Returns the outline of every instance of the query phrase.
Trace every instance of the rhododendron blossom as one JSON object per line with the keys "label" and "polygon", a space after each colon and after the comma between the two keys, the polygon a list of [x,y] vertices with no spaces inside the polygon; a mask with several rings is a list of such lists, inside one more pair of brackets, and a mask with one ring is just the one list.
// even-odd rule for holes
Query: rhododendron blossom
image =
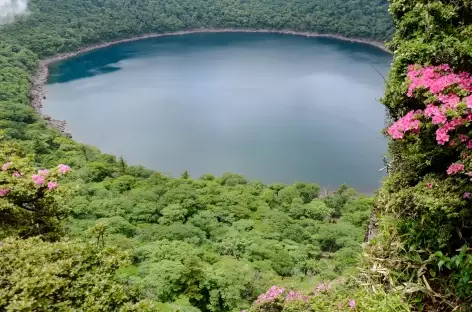
{"label": "rhododendron blossom", "polygon": [[472,95],[470,96],[468,96],[465,100],[466,104],[468,108],[472,108]]}
{"label": "rhododendron blossom", "polygon": [[401,139],[407,131],[415,130],[419,130],[420,125],[420,121],[415,118],[423,112],[421,111],[410,111],[409,113],[401,118],[396,122],[388,129],[388,133],[395,139]]}
{"label": "rhododendron blossom", "polygon": [[449,141],[450,137],[448,134],[447,130],[444,128],[438,128],[436,132],[436,139],[438,143],[438,144],[443,145]]}
{"label": "rhododendron blossom", "polygon": [[54,181],[50,181],[49,183],[48,181],[48,189],[51,190],[58,187],[58,183]]}
{"label": "rhododendron blossom", "polygon": [[266,293],[259,295],[258,299],[256,301],[257,304],[272,301],[279,297],[285,292],[285,288],[280,287],[276,286],[272,286]]}
{"label": "rhododendron blossom", "polygon": [[451,175],[464,172],[466,165],[469,170],[469,158],[466,153],[462,153],[461,149],[472,149],[471,123],[472,119],[472,78],[471,74],[464,72],[455,73],[449,65],[445,64],[437,66],[429,66],[409,65],[407,75],[408,88],[407,97],[419,96],[419,105],[427,103],[423,110],[419,107],[410,111],[390,126],[387,132],[394,140],[404,139],[406,133],[411,133],[419,135],[422,127],[435,130],[435,139],[438,145],[459,151],[464,163],[453,163],[447,170],[447,174]]}
{"label": "rhododendron blossom", "polygon": [[20,177],[23,175],[19,172],[17,171],[13,173],[12,176],[13,177]]}
{"label": "rhododendron blossom", "polygon": [[289,301],[301,301],[308,302],[310,297],[302,295],[300,292],[290,291],[286,297],[286,300]]}
{"label": "rhododendron blossom", "polygon": [[331,284],[327,283],[322,283],[315,287],[314,294],[316,297],[319,293],[330,290],[331,288]]}
{"label": "rhododendron blossom", "polygon": [[47,176],[49,174],[49,170],[45,169],[41,170],[37,173],[42,176]]}
{"label": "rhododendron blossom", "polygon": [[42,175],[33,175],[31,178],[36,185],[41,185],[45,183],[45,177]]}
{"label": "rhododendron blossom", "polygon": [[64,174],[70,171],[71,171],[71,169],[68,165],[62,164],[61,164],[57,167],[59,168],[58,170],[60,174]]}
{"label": "rhododendron blossom", "polygon": [[450,175],[451,175],[464,171],[464,164],[456,163],[452,163],[447,170],[447,174]]}
{"label": "rhododendron blossom", "polygon": [[463,196],[464,199],[470,199],[471,197],[471,193],[469,192],[465,192]]}
{"label": "rhododendron blossom", "polygon": [[2,171],[5,171],[9,169],[13,163],[11,162],[7,162],[3,164],[2,167]]}
{"label": "rhododendron blossom", "polygon": [[409,66],[407,76],[410,81],[409,88],[407,94],[411,98],[415,90],[422,88],[430,91],[434,95],[439,96],[445,89],[456,85],[466,90],[470,91],[471,83],[471,79],[470,74],[464,72],[457,74],[454,73],[448,64],[442,64],[444,65],[423,67],[416,65]]}
{"label": "rhododendron blossom", "polygon": [[11,190],[7,189],[0,189],[0,197],[2,197],[6,196],[9,192]]}

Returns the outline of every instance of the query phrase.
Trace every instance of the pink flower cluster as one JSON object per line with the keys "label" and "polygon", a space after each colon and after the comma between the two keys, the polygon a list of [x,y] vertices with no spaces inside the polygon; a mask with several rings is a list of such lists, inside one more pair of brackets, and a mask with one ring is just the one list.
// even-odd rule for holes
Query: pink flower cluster
{"label": "pink flower cluster", "polygon": [[[439,126],[436,133],[436,139],[439,145],[443,145],[450,141],[450,132],[472,120],[472,94],[472,78],[470,74],[462,72],[456,75],[448,65],[422,67],[415,65],[411,65],[408,70],[408,77],[410,83],[407,95],[411,98],[415,90],[429,91],[435,98],[437,103],[428,104],[424,110],[411,111],[394,123],[388,130],[393,139],[402,139],[407,131],[412,131],[418,134],[420,126],[420,120],[423,116],[431,120],[432,123]],[[466,116],[448,120],[447,113],[450,111],[458,111]],[[455,88],[459,88],[467,93],[467,96],[461,97],[454,93]],[[465,111],[459,111],[459,104],[464,102],[466,109]],[[465,142],[463,136],[460,142]]]}
{"label": "pink flower cluster", "polygon": [[[32,176],[31,178],[36,185],[40,186],[44,184],[45,184],[47,175],[50,173],[47,169],[43,169],[38,172],[38,174]],[[71,168],[67,165],[61,164],[58,166],[58,170],[59,174],[66,174],[66,173],[71,171]],[[53,190],[59,186],[57,182],[55,181],[52,181],[48,182],[47,186],[49,190]]]}
{"label": "pink flower cluster", "polygon": [[[405,134],[409,132],[419,135],[421,125],[430,121],[433,125],[437,126],[435,139],[438,145],[445,146],[447,142],[450,148],[465,148],[472,149],[472,139],[469,135],[469,126],[472,119],[472,76],[468,73],[463,72],[455,74],[448,64],[444,64],[437,66],[428,66],[424,67],[416,65],[409,66],[407,75],[409,83],[407,95],[412,98],[414,95],[421,96],[426,96],[428,100],[433,99],[426,106],[424,110],[412,110],[398,120],[389,127],[387,131],[390,136],[394,139],[403,139]],[[447,170],[448,175],[464,172],[465,168],[464,164],[454,163]]]}
{"label": "pink flower cluster", "polygon": [[7,189],[0,189],[0,197],[2,197],[6,196],[9,192],[11,190]]}
{"label": "pink flower cluster", "polygon": [[49,172],[47,169],[42,169],[44,170],[40,170],[37,175],[32,175],[31,179],[32,179],[35,184],[39,186],[45,183],[46,177],[47,176]]}
{"label": "pink flower cluster", "polygon": [[[33,181],[35,185],[40,186],[44,185],[47,182],[47,188],[50,190],[56,189],[59,185],[57,181],[46,181],[51,179],[47,179],[50,172],[46,169],[38,170],[38,173],[31,176],[31,180]],[[64,174],[72,170],[68,165],[62,164],[58,166],[58,170],[59,174]],[[4,197],[10,193],[11,188],[2,188],[0,191],[0,197]],[[13,163],[11,162],[5,162],[1,168],[2,171],[6,171],[12,167]],[[20,178],[25,175],[18,171],[15,171],[10,175],[14,178]]]}
{"label": "pink flower cluster", "polygon": [[422,89],[428,90],[434,95],[440,95],[448,88],[456,85],[467,91],[472,92],[472,82],[470,74],[463,72],[456,75],[448,64],[443,64],[438,66],[428,66],[424,67],[416,65],[410,65],[408,68],[408,72],[407,76],[411,82],[407,94],[411,98],[415,90]]}
{"label": "pink flower cluster", "polygon": [[61,164],[58,166],[58,170],[60,174],[64,174],[72,170],[71,169],[68,165],[67,165]]}
{"label": "pink flower cluster", "polygon": [[[276,286],[272,286],[266,293],[260,295],[255,302],[257,304],[261,304],[271,302],[279,298],[283,299],[287,302],[298,301],[305,302],[309,302],[310,296],[303,295],[301,292],[295,291],[289,291],[285,297],[281,296],[286,292],[285,288],[280,287]],[[330,283],[322,283],[315,287],[314,294],[316,296],[323,292],[329,291],[332,287]],[[351,309],[356,309],[356,301],[350,297],[347,302],[347,306]],[[337,304],[338,309],[341,310],[343,307],[343,302]],[[242,310],[241,312],[246,312],[246,310]]]}
{"label": "pink flower cluster", "polygon": [[464,164],[456,163],[452,163],[447,170],[447,174],[449,175],[453,175],[458,173],[463,172],[465,167]]}
{"label": "pink flower cluster", "polygon": [[301,301],[308,302],[310,298],[309,296],[305,296],[300,292],[290,291],[286,297],[286,301]]}
{"label": "pink flower cluster", "polygon": [[423,111],[413,112],[415,111],[410,111],[409,113],[401,118],[396,122],[388,129],[388,133],[392,136],[393,139],[402,139],[405,133],[412,130],[418,132],[420,127],[420,121],[417,119]]}
{"label": "pink flower cluster", "polygon": [[314,294],[316,297],[319,293],[327,291],[331,289],[331,284],[327,283],[322,283],[315,287]]}
{"label": "pink flower cluster", "polygon": [[9,169],[13,164],[12,162],[7,162],[3,164],[2,167],[2,171],[5,171]]}
{"label": "pink flower cluster", "polygon": [[48,186],[47,184],[49,190],[50,190],[54,189],[58,187],[58,183],[54,181],[52,181],[48,182]]}
{"label": "pink flower cluster", "polygon": [[266,293],[259,295],[257,301],[256,299],[256,304],[272,301],[279,297],[285,292],[285,288],[280,287],[276,286],[272,286]]}

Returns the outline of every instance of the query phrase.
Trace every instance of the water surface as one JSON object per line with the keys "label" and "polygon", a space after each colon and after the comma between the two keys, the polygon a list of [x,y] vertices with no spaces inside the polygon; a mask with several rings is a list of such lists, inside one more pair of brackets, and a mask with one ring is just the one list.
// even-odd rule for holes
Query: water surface
{"label": "water surface", "polygon": [[195,177],[207,172],[218,175],[227,172],[235,172],[266,182],[312,181],[332,187],[346,183],[368,193],[378,187],[382,174],[379,170],[382,166],[381,156],[386,150],[386,143],[380,132],[384,124],[384,109],[378,101],[382,94],[384,81],[378,71],[386,76],[391,59],[390,55],[376,48],[361,44],[323,38],[310,38],[276,34],[232,33],[205,33],[157,38],[122,44],[91,52],[53,65],[47,87],[49,95],[43,110],[56,118],[67,120],[69,130],[77,141],[97,146],[104,152],[125,157],[130,164],[138,164],[177,176],[186,169]]}

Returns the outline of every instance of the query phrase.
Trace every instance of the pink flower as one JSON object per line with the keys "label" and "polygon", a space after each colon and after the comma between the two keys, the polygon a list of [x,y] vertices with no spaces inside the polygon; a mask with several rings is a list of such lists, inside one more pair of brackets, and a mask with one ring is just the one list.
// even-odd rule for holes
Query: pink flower
{"label": "pink flower", "polygon": [[299,292],[290,291],[286,297],[286,300],[289,301],[293,301],[297,300],[300,301],[304,301],[305,299],[305,297]]}
{"label": "pink flower", "polygon": [[9,167],[14,163],[10,162],[7,162],[3,164],[2,167],[2,171],[5,171],[9,169]]}
{"label": "pink flower", "polygon": [[31,179],[33,180],[36,185],[41,185],[45,183],[45,177],[42,175],[33,175]]}
{"label": "pink flower", "polygon": [[58,183],[54,181],[50,181],[48,184],[48,189],[51,190],[58,187]]}
{"label": "pink flower", "polygon": [[420,121],[416,118],[424,112],[420,111],[421,110],[415,111],[412,110],[402,117],[389,127],[388,132],[390,136],[394,139],[402,139],[405,133],[408,131],[418,132],[420,127]]}
{"label": "pink flower", "polygon": [[12,176],[13,177],[20,177],[23,175],[19,172],[17,171],[13,173]]}
{"label": "pink flower", "polygon": [[354,309],[356,305],[356,303],[354,299],[349,299],[349,307],[352,309]]}
{"label": "pink flower", "polygon": [[417,89],[423,88],[429,90],[433,95],[437,95],[445,89],[450,86],[463,82],[466,77],[465,75],[460,76],[453,73],[450,68],[447,64],[443,65],[440,65],[436,67],[432,66],[422,67],[417,66],[409,67],[408,71],[407,76],[410,81],[410,83],[407,95],[410,97],[413,95],[413,91]]}
{"label": "pink flower", "polygon": [[446,109],[456,109],[458,105],[460,102],[460,98],[456,95],[452,93],[451,93],[447,95],[440,94],[437,99],[445,105],[442,106]]}
{"label": "pink flower", "polygon": [[431,117],[441,113],[439,109],[436,105],[432,104],[428,104],[424,112],[425,117]]}
{"label": "pink flower", "polygon": [[259,295],[258,299],[256,301],[257,304],[267,302],[272,301],[279,297],[280,296],[285,292],[285,288],[280,287],[276,286],[272,286],[266,293]]}
{"label": "pink flower", "polygon": [[59,172],[60,174],[64,174],[72,170],[71,169],[68,165],[61,164],[57,167],[59,168]]}
{"label": "pink flower", "polygon": [[433,184],[432,183],[428,183],[426,184],[427,188],[432,189],[433,188]]}
{"label": "pink flower", "polygon": [[447,121],[447,118],[444,114],[439,112],[439,113],[433,116],[432,119],[432,123],[436,125],[443,124]]}
{"label": "pink flower", "polygon": [[465,99],[466,104],[468,108],[472,108],[472,95],[471,95],[466,98]]}
{"label": "pink flower", "polygon": [[329,283],[322,283],[315,287],[314,294],[316,296],[321,292],[327,291],[331,289],[331,284]]}
{"label": "pink flower", "polygon": [[464,165],[459,163],[452,163],[447,170],[447,174],[450,175],[451,175],[464,171]]}
{"label": "pink flower", "polygon": [[469,192],[465,192],[463,196],[464,199],[470,199],[471,197],[471,193]]}
{"label": "pink flower", "polygon": [[438,128],[436,132],[436,139],[438,143],[438,144],[443,145],[449,141],[450,137],[447,132],[445,128]]}
{"label": "pink flower", "polygon": [[45,169],[41,170],[37,173],[42,176],[47,176],[49,174],[49,170]]}
{"label": "pink flower", "polygon": [[9,192],[11,190],[7,189],[0,189],[0,197],[2,197],[6,196]]}

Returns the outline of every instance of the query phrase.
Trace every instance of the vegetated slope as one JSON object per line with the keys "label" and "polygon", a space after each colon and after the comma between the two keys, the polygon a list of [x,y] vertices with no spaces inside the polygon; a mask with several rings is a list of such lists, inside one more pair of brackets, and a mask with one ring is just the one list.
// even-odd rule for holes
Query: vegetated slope
{"label": "vegetated slope", "polygon": [[[318,280],[335,278],[353,266],[359,253],[373,199],[363,197],[345,186],[333,194],[320,196],[320,189],[316,184],[297,183],[290,185],[275,184],[267,186],[259,182],[250,182],[237,174],[226,174],[219,178],[207,175],[195,181],[185,173],[179,178],[171,178],[140,167],[128,166],[124,160],[100,153],[97,149],[80,144],[47,127],[28,104],[28,70],[32,55],[23,50],[12,51],[11,47],[2,46],[2,83],[0,88],[2,125],[0,156],[2,167],[0,174],[1,236],[19,236],[23,238],[39,235],[48,240],[58,240],[64,235],[89,241],[100,248],[114,246],[131,256],[131,266],[121,272],[120,277],[136,298],[197,307],[202,310],[223,311],[247,307],[259,294],[273,284],[311,288]],[[86,293],[94,283],[87,283],[82,292],[62,272],[71,266],[62,255],[46,254],[42,255],[58,266],[52,266],[48,274],[69,281],[65,284],[50,278],[41,279],[36,270],[42,270],[43,262],[32,262],[33,271],[23,271],[23,266],[12,260],[25,243],[15,241],[5,245],[9,253],[1,264],[5,282],[0,293],[4,297],[3,307],[16,308],[19,300],[36,304],[61,304],[57,300],[72,300],[76,307],[87,308],[78,299]],[[64,178],[55,168],[37,173],[37,169],[57,167],[61,163],[69,164],[73,170]],[[22,253],[21,262],[36,257],[40,249]],[[91,263],[80,261],[77,265],[92,268],[103,260],[90,258]],[[91,271],[89,278],[99,283],[103,271]],[[14,291],[19,283],[27,283],[20,296]],[[70,254],[71,250],[65,241],[58,249]],[[38,289],[48,284],[52,290],[40,294]],[[46,250],[55,250],[49,245],[45,245]],[[115,264],[107,274],[117,269]]]}
{"label": "vegetated slope", "polygon": [[[225,311],[247,308],[258,295],[274,284],[312,291],[315,283],[323,279],[330,279],[349,271],[356,262],[372,201],[345,186],[333,194],[321,194],[318,185],[305,183],[264,185],[234,174],[226,174],[218,178],[207,175],[196,181],[184,173],[181,178],[171,178],[138,166],[128,166],[123,159],[100,153],[98,149],[77,143],[48,127],[30,105],[29,88],[38,60],[36,53],[42,56],[73,50],[88,44],[154,31],[168,31],[199,27],[227,27],[288,28],[329,32],[377,39],[388,35],[389,26],[381,26],[383,36],[360,27],[375,24],[341,13],[349,2],[339,2],[339,6],[331,6],[331,1],[314,3],[210,1],[193,2],[109,1],[31,1],[30,16],[0,30],[0,170],[0,236],[2,240],[0,264],[0,309],[55,310],[65,307],[91,311],[117,310],[126,311],[158,310]],[[365,5],[361,11],[374,10],[385,17],[385,4]],[[23,239],[39,235],[46,242]],[[324,11],[326,19],[311,17]]]}
{"label": "vegetated slope", "polygon": [[472,204],[471,200],[472,184],[471,180],[472,162],[471,158],[472,80],[472,1],[439,1],[391,0],[391,9],[397,30],[390,45],[395,52],[393,66],[389,76],[386,93],[383,100],[394,122],[388,129],[388,135],[393,138],[390,143],[390,173],[377,197],[375,213],[379,217],[377,237],[369,244],[368,253],[369,266],[378,270],[374,276],[379,284],[403,287],[420,311],[472,311]]}
{"label": "vegetated slope", "polygon": [[114,40],[154,32],[168,32],[198,28],[241,28],[264,29],[286,29],[343,35],[345,36],[383,41],[389,38],[393,31],[393,25],[387,11],[387,4],[385,0],[250,0],[243,1],[239,0],[103,0],[99,1],[85,0],[65,0],[61,1],[47,0],[32,0],[29,4],[30,14],[2,31],[9,38],[43,56],[70,51],[88,45],[109,40]]}

